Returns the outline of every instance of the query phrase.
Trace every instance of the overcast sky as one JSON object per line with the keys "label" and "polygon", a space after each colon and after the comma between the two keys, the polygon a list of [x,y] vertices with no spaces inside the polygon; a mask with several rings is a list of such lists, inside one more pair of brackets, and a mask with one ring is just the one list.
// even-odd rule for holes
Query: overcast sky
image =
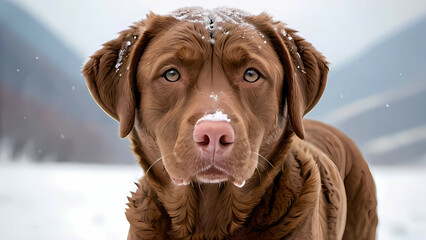
{"label": "overcast sky", "polygon": [[36,17],[43,23],[81,57],[87,57],[100,48],[101,44],[116,37],[117,32],[122,30],[132,23],[141,19],[150,11],[157,13],[164,14],[181,7],[194,5],[209,8],[221,6],[236,7],[257,14],[263,11],[269,13],[276,19],[287,23],[290,27],[300,31],[300,35],[315,45],[335,67],[340,65],[361,53],[373,43],[391,34],[426,14],[426,0],[420,0],[327,0],[280,0],[236,1],[222,0],[200,1],[190,0],[186,1],[144,0],[76,0],[63,1],[55,0],[12,0]]}

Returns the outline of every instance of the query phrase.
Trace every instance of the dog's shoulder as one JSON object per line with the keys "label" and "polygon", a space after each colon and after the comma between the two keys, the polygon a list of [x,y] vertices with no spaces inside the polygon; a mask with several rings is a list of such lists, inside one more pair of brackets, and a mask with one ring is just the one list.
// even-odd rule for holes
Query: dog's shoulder
{"label": "dog's shoulder", "polygon": [[[304,124],[306,132],[305,144],[311,145],[311,148],[316,148],[327,156],[336,166],[345,184],[345,189],[348,207],[347,219],[345,236],[351,236],[355,239],[373,239],[375,235],[375,230],[377,223],[376,205],[377,206],[375,185],[368,165],[362,154],[354,142],[346,135],[337,129],[323,123],[311,120],[305,120]],[[365,222],[360,225],[359,222]],[[367,228],[364,226],[370,226]]]}
{"label": "dog's shoulder", "polygon": [[360,150],[351,138],[339,130],[331,126],[321,122],[312,120],[304,120],[304,124],[306,131],[306,136],[304,141],[309,143],[320,149],[325,154],[331,159],[339,170],[340,175],[345,179],[354,169],[368,169],[368,166]]}
{"label": "dog's shoulder", "polygon": [[348,173],[351,169],[353,164],[357,164],[358,159],[363,159],[361,153],[354,142],[346,135],[339,130],[331,126],[321,122],[312,120],[305,120],[304,123],[306,131],[306,138],[303,140],[313,145],[319,149],[331,159],[339,170],[340,175],[344,178]]}

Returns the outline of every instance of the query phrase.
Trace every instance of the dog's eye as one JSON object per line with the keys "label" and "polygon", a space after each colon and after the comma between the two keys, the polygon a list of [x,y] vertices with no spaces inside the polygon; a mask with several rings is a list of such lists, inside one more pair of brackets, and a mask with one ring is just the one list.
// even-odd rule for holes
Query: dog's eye
{"label": "dog's eye", "polygon": [[167,81],[174,82],[178,81],[180,78],[180,74],[177,70],[173,69],[170,69],[165,72],[164,72],[163,76]]}
{"label": "dog's eye", "polygon": [[260,74],[257,70],[250,68],[246,70],[244,74],[244,80],[248,82],[255,82],[260,79]]}

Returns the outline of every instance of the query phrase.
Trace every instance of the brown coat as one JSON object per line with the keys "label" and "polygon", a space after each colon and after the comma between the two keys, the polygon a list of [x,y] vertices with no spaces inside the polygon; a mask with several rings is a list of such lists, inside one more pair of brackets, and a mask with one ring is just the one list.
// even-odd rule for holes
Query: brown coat
{"label": "brown coat", "polygon": [[[334,128],[315,121],[302,121],[303,116],[315,106],[324,91],[328,69],[326,60],[314,47],[282,23],[273,21],[265,14],[254,16],[235,9],[206,10],[199,8],[185,8],[164,16],[151,14],[148,18],[123,31],[118,38],[104,44],[104,48],[95,53],[83,69],[91,94],[106,113],[120,122],[120,137],[129,136],[140,164],[146,172],[137,189],[130,198],[126,215],[130,224],[129,239],[374,239],[377,222],[375,189],[373,179],[366,163],[356,146],[349,138]],[[198,124],[207,115],[219,110],[225,112],[226,127],[235,138],[217,143],[221,151],[205,150],[208,142],[196,140],[195,134]],[[210,167],[216,170],[207,174],[208,179],[200,177]],[[208,120],[210,126],[218,126],[215,121]]]}

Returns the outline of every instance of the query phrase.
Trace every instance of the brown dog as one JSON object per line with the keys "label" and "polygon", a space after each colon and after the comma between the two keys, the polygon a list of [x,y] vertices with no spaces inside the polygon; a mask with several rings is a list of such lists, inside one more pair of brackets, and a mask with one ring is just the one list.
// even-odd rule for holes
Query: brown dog
{"label": "brown dog", "polygon": [[318,122],[302,120],[303,116],[315,106],[324,90],[328,71],[326,59],[309,43],[279,22],[273,21],[265,14],[254,16],[235,9],[218,9],[184,8],[165,16],[150,14],[147,18],[122,32],[118,38],[106,43],[103,48],[94,54],[83,69],[91,94],[103,110],[120,123],[120,137],[130,136],[134,151],[145,172],[138,189],[130,198],[126,214],[130,224],[129,239],[374,239],[377,222],[375,188],[368,166],[354,143],[338,130]]}

